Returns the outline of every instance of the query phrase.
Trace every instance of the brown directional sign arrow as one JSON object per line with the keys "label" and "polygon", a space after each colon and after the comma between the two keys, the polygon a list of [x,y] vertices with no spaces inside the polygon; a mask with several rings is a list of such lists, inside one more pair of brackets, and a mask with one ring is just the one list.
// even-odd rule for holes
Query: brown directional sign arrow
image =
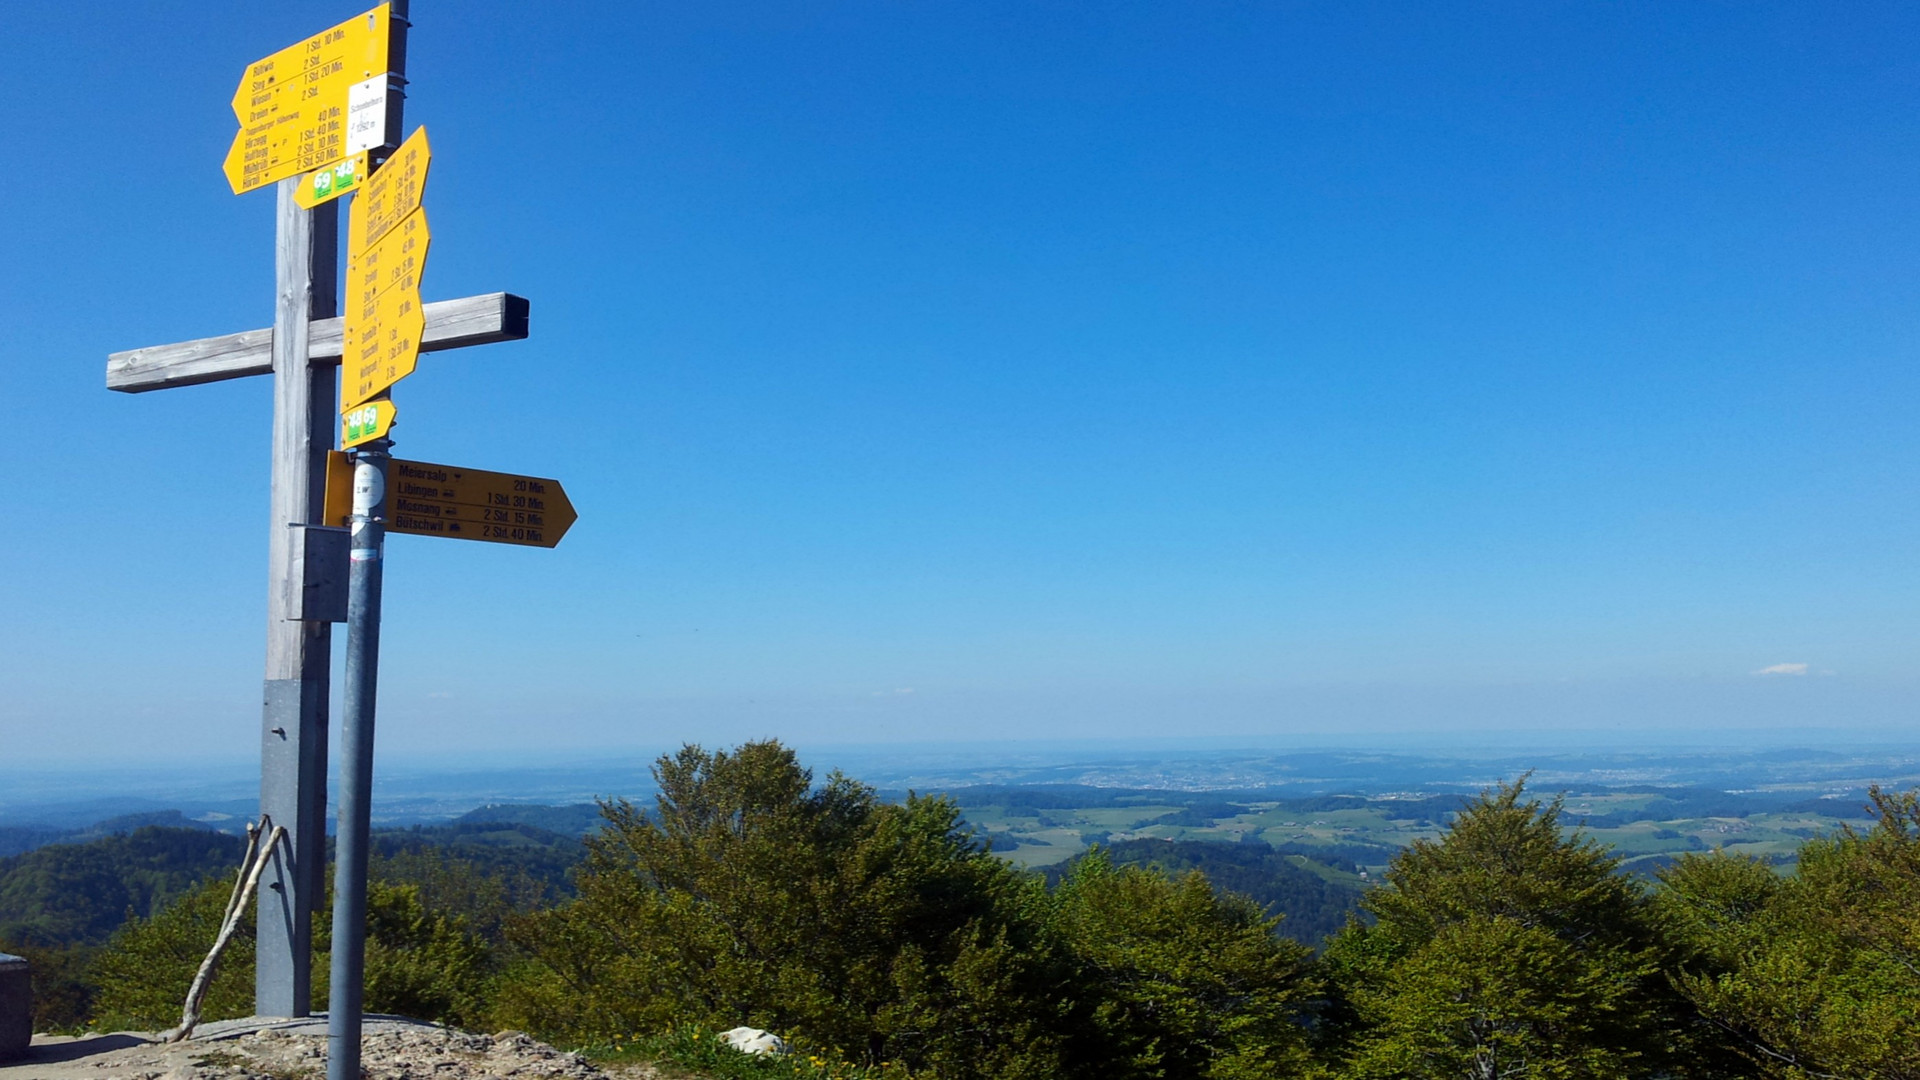
{"label": "brown directional sign arrow", "polygon": [[395,532],[554,548],[578,517],[560,483],[556,480],[396,459],[389,466],[386,510],[388,531]]}

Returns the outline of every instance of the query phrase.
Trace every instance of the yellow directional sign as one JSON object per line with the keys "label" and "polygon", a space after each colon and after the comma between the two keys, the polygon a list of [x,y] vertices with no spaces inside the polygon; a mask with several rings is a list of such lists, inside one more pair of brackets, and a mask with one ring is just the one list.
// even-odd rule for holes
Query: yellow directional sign
{"label": "yellow directional sign", "polygon": [[358,405],[414,372],[425,323],[418,286],[431,238],[424,209],[416,208],[399,226],[387,232],[368,249],[350,258],[347,275],[348,292],[343,322],[342,409]]}
{"label": "yellow directional sign", "polygon": [[247,66],[231,103],[240,125],[223,167],[236,195],[329,164],[362,150],[386,145],[387,77],[392,68],[392,23],[390,5],[384,4]]}
{"label": "yellow directional sign", "polygon": [[[578,518],[559,481],[390,458],[385,509],[387,531],[553,548]],[[323,525],[346,526],[349,519],[353,469],[347,453],[327,452]]]}
{"label": "yellow directional sign", "polygon": [[294,197],[296,203],[303,208],[311,209],[358,189],[365,180],[369,169],[369,152],[363,151],[335,164],[318,169],[305,178],[295,190]]}
{"label": "yellow directional sign", "polygon": [[417,287],[431,237],[424,209],[417,209],[396,228],[390,231],[370,247],[361,250],[349,261],[357,270],[351,270],[348,282],[350,300],[368,304],[378,295],[398,286],[409,285]]}
{"label": "yellow directional sign", "polygon": [[349,234],[349,253],[357,253],[366,250],[420,207],[432,154],[424,127],[417,129],[365,183],[357,199]]}
{"label": "yellow directional sign", "polygon": [[578,517],[558,480],[393,459],[388,471],[386,515],[388,531],[531,546],[554,547]]}
{"label": "yellow directional sign", "polygon": [[343,413],[341,447],[346,449],[377,439],[386,437],[397,415],[397,409],[389,399],[375,399],[350,408]]}

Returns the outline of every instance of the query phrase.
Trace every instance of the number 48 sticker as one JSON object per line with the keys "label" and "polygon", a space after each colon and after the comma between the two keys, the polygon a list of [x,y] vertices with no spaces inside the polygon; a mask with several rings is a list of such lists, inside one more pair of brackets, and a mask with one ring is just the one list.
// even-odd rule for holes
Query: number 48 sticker
{"label": "number 48 sticker", "polygon": [[352,407],[343,413],[341,447],[345,449],[386,436],[398,412],[390,400],[375,399]]}

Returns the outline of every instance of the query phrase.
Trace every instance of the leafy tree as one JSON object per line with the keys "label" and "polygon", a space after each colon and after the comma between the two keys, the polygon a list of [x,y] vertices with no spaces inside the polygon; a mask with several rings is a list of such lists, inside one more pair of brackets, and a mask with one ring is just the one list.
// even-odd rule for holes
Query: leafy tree
{"label": "leafy tree", "polygon": [[1306,1067],[1308,1055],[1301,1015],[1315,986],[1306,973],[1311,950],[1274,932],[1279,921],[1246,896],[1219,894],[1197,869],[1174,881],[1159,871],[1135,866],[1115,867],[1104,851],[1080,859],[1054,895],[1053,924],[1079,969],[1085,999],[1092,1005],[1092,1033],[1106,1060],[1097,1073],[1102,1077],[1183,1080],[1274,1077],[1296,1073]]}
{"label": "leafy tree", "polygon": [[578,901],[520,922],[514,936],[536,959],[509,978],[499,1014],[504,1021],[582,1041],[626,1032],[655,1033],[680,1024],[761,1025],[872,1064],[893,1061],[946,1076],[1059,1076],[1064,1052],[1049,988],[1064,981],[1064,968],[1037,937],[1043,894],[959,830],[959,810],[947,800],[910,797],[904,805],[881,804],[870,789],[836,773],[817,789],[789,748],[759,741],[728,754],[689,746],[655,763],[660,795],[651,815],[622,800],[602,805],[608,825],[589,841],[589,859],[577,878]]}
{"label": "leafy tree", "polygon": [[1589,839],[1562,835],[1560,802],[1523,801],[1524,780],[1486,792],[1466,806],[1438,841],[1416,841],[1389,864],[1385,886],[1369,892],[1361,905],[1376,921],[1352,920],[1329,947],[1325,962],[1336,989],[1325,1027],[1335,1055],[1352,1077],[1599,1078],[1659,1075],[1686,1064],[1690,1051],[1684,1008],[1661,973],[1668,951],[1656,916],[1636,879],[1615,873],[1619,861]]}
{"label": "leafy tree", "polygon": [[1315,945],[1339,930],[1360,899],[1361,891],[1329,882],[1263,842],[1227,844],[1213,842],[1136,839],[1103,847],[1114,863],[1157,867],[1172,876],[1197,869],[1218,889],[1239,893],[1259,903],[1267,915],[1285,917],[1277,926],[1278,932],[1304,944]]}
{"label": "leafy tree", "polygon": [[1864,835],[1850,828],[1803,845],[1795,876],[1775,881],[1763,865],[1725,856],[1694,856],[1681,860],[1665,877],[1662,904],[1686,935],[1692,952],[1678,982],[1705,1015],[1735,1039],[1756,1073],[1793,1080],[1830,1076],[1880,1080],[1920,1078],[1920,791],[1894,795],[1875,789],[1870,794],[1879,821]]}

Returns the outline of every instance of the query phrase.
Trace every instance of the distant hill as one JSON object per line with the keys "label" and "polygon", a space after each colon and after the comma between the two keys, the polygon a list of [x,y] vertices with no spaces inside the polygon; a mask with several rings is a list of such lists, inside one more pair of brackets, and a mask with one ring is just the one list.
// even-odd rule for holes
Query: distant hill
{"label": "distant hill", "polygon": [[586,803],[561,806],[525,804],[491,804],[471,811],[455,819],[453,825],[500,823],[529,825],[550,832],[578,836],[596,832],[604,822],[596,804]]}
{"label": "distant hill", "polygon": [[[1117,842],[1105,848],[1116,865],[1157,866],[1175,877],[1197,868],[1217,889],[1244,894],[1266,907],[1269,915],[1284,914],[1279,932],[1307,945],[1316,946],[1340,928],[1357,905],[1362,889],[1333,882],[1298,864],[1302,856],[1282,854],[1265,844],[1227,844],[1206,842],[1145,839]],[[1063,876],[1064,869],[1050,869],[1047,875],[1052,882]]]}
{"label": "distant hill", "polygon": [[[1181,806],[1200,818],[1230,817],[1255,802],[1289,813],[1306,814],[1381,807],[1383,801],[1360,795],[1320,795],[1301,797],[1280,790],[1263,788],[1184,791],[1159,788],[1115,788],[1070,784],[1038,784],[1034,785],[977,785],[930,789],[920,794],[944,794],[963,807],[992,805],[1043,810],[1071,810],[1093,808],[1116,808],[1144,804]],[[1463,799],[1458,794],[1440,794],[1390,800],[1397,817],[1446,816],[1459,809]],[[882,790],[880,796],[903,801],[906,791]]]}
{"label": "distant hill", "polygon": [[6,858],[57,842],[71,835],[72,830],[27,826],[0,826],[0,858]]}
{"label": "distant hill", "polygon": [[1870,822],[1876,819],[1876,814],[1864,792],[1839,797],[1806,799],[1786,804],[1781,809],[1790,812],[1814,814],[1861,822]]}
{"label": "distant hill", "polygon": [[96,944],[105,940],[130,914],[150,915],[206,878],[235,871],[244,852],[245,840],[203,828],[145,825],[124,834],[100,836],[84,842],[60,842],[0,860],[0,941],[20,945]]}
{"label": "distant hill", "polygon": [[150,826],[224,832],[237,835],[244,832],[244,823],[236,819],[231,827],[217,826],[188,818],[179,810],[159,810],[126,814],[108,818],[83,827],[61,827],[38,825],[0,827],[0,858],[17,855],[56,843],[82,843],[108,836],[128,834],[139,828]]}

